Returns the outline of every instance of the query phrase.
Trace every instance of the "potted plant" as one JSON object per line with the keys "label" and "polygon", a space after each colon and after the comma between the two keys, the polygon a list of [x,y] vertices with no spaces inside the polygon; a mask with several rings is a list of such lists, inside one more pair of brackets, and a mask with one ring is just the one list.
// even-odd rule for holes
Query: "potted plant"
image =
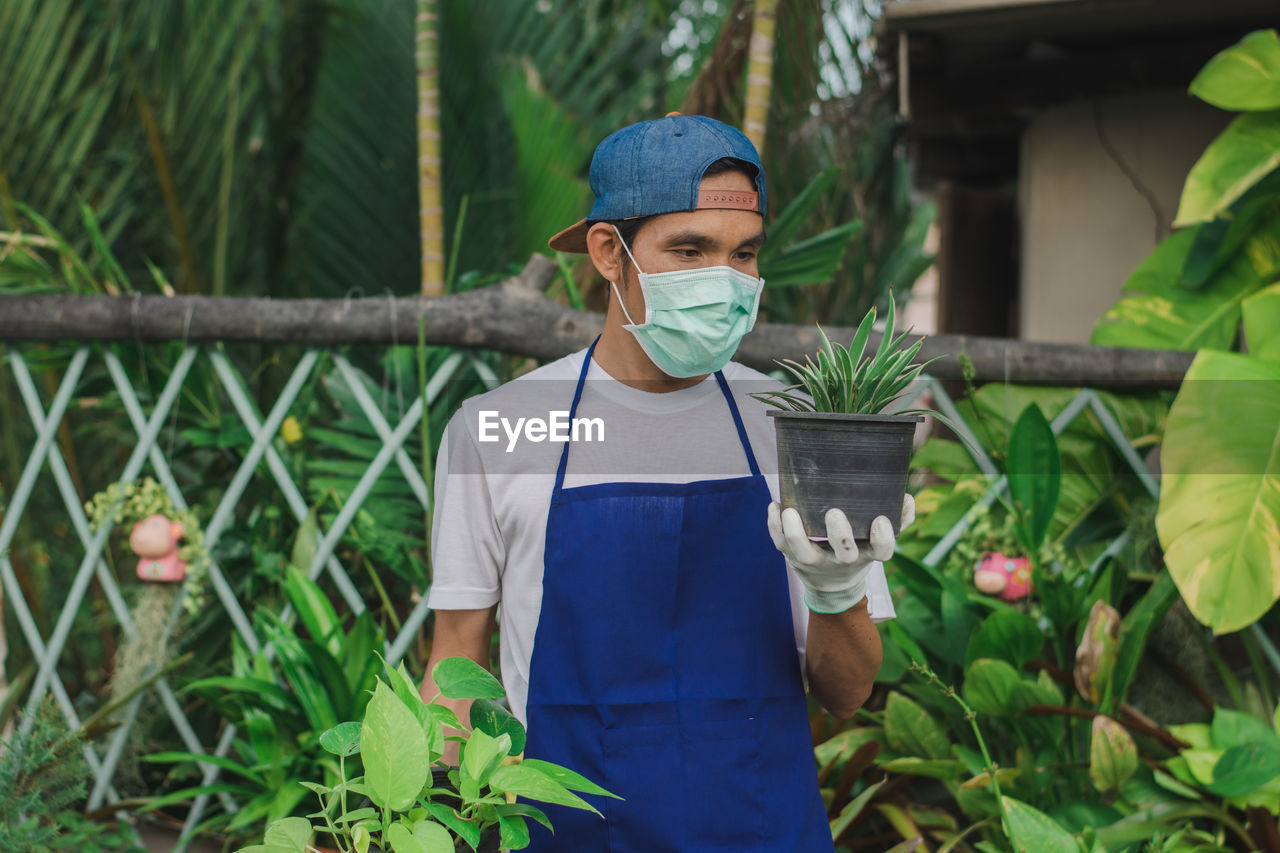
{"label": "potted plant", "polygon": [[[503,850],[520,850],[530,843],[528,819],[551,826],[544,812],[516,797],[593,811],[597,810],[577,794],[615,796],[568,769],[543,761],[522,758],[526,733],[518,720],[494,700],[506,695],[500,683],[487,671],[467,658],[449,658],[439,662],[432,672],[441,694],[425,703],[404,667],[387,668],[387,680],[378,679],[361,722],[343,722],[322,734],[320,744],[338,760],[337,784],[307,783],[322,805],[310,818],[288,817],[271,823],[261,844],[239,849],[238,853],[311,853],[314,833],[326,836],[323,844],[345,853],[365,853],[369,851],[437,853],[484,849],[496,840]],[[440,697],[474,699],[470,716],[471,730],[468,734],[452,711],[435,702]],[[458,766],[448,768],[441,763],[446,739],[461,742]],[[351,775],[349,763],[358,754],[364,774]]]}
{"label": "potted plant", "polygon": [[887,516],[898,533],[915,429],[926,410],[912,410],[895,414],[884,414],[930,362],[912,363],[924,339],[902,349],[905,333],[894,336],[896,308],[891,296],[881,343],[873,354],[864,353],[877,314],[874,307],[865,315],[848,348],[833,343],[819,327],[823,345],[815,360],[807,356],[804,364],[788,359],[779,362],[797,381],[785,390],[752,395],[777,408],[767,413],[775,418],[781,504],[798,509],[807,533],[814,538],[826,537],[825,513],[832,508],[844,510],[856,538],[868,539],[871,522],[878,516]]}

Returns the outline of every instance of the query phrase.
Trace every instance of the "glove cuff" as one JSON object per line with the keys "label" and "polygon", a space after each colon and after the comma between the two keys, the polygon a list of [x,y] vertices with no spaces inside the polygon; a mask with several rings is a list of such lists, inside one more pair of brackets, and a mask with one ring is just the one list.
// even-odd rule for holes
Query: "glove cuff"
{"label": "glove cuff", "polygon": [[866,584],[864,580],[859,582],[845,589],[827,592],[815,590],[807,586],[804,598],[805,603],[811,611],[823,614],[833,614],[843,612],[855,606],[866,597]]}

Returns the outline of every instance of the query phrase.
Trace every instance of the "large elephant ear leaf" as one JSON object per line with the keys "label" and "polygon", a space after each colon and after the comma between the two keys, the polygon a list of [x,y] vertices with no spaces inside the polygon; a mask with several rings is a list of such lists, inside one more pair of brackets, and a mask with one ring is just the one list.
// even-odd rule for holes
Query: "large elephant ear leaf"
{"label": "large elephant ear leaf", "polygon": [[1240,307],[1243,300],[1280,276],[1280,215],[1270,206],[1247,237],[1243,238],[1229,259],[1223,260],[1204,282],[1191,289],[1180,284],[1199,233],[1213,224],[1179,230],[1159,244],[1128,278],[1117,302],[1100,317],[1089,340],[1092,345],[1187,350],[1206,348],[1229,349],[1234,345],[1240,320]]}
{"label": "large elephant ear leaf", "polygon": [[1245,113],[1235,118],[1219,136],[1213,140],[1193,166],[1184,185],[1174,226],[1180,227],[1209,221],[1223,214],[1238,199],[1280,165],[1280,109],[1256,113]]}
{"label": "large elephant ear leaf", "polygon": [[1246,344],[1251,355],[1276,363],[1280,363],[1280,281],[1251,296],[1242,304],[1242,311]]}
{"label": "large elephant ear leaf", "polygon": [[1238,43],[1222,51],[1210,60],[1198,74],[1189,87],[1191,94],[1221,109],[1235,111],[1252,111],[1280,109],[1280,36],[1275,29],[1256,31],[1247,35]]}
{"label": "large elephant ear leaf", "polygon": [[1194,616],[1219,634],[1239,630],[1260,618],[1280,596],[1280,574],[1274,569],[1280,549],[1280,364],[1255,357],[1207,350],[1196,355],[1171,408],[1162,453],[1162,493],[1155,523],[1170,573]]}

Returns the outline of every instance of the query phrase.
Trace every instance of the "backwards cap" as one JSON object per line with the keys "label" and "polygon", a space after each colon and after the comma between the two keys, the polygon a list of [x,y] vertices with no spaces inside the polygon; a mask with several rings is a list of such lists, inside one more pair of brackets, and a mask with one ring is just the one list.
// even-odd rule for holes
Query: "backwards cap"
{"label": "backwards cap", "polygon": [[[549,247],[562,252],[587,253],[586,234],[593,221],[617,220],[700,209],[737,209],[757,211],[763,216],[766,209],[765,174],[755,147],[740,130],[706,116],[684,116],[674,113],[660,119],[632,124],[611,134],[595,149],[588,178],[596,200],[588,216],[549,239]],[[705,171],[711,164],[723,158],[733,158],[754,167],[756,191],[712,190],[698,191]]]}

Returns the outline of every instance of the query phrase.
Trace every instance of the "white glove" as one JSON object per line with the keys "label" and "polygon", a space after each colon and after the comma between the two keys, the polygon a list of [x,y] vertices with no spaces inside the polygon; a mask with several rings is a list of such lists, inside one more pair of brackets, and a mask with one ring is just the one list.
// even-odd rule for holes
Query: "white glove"
{"label": "white glove", "polygon": [[[842,612],[854,606],[866,596],[867,579],[873,564],[891,558],[897,545],[891,523],[885,515],[875,518],[870,527],[870,541],[865,550],[859,549],[846,515],[839,508],[832,508],[825,515],[830,550],[819,546],[808,538],[798,511],[794,508],[781,509],[779,502],[771,502],[768,509],[768,528],[774,543],[806,588],[805,603],[812,611],[826,614]],[[903,500],[900,529],[906,528],[915,518],[914,498],[908,493]]]}

